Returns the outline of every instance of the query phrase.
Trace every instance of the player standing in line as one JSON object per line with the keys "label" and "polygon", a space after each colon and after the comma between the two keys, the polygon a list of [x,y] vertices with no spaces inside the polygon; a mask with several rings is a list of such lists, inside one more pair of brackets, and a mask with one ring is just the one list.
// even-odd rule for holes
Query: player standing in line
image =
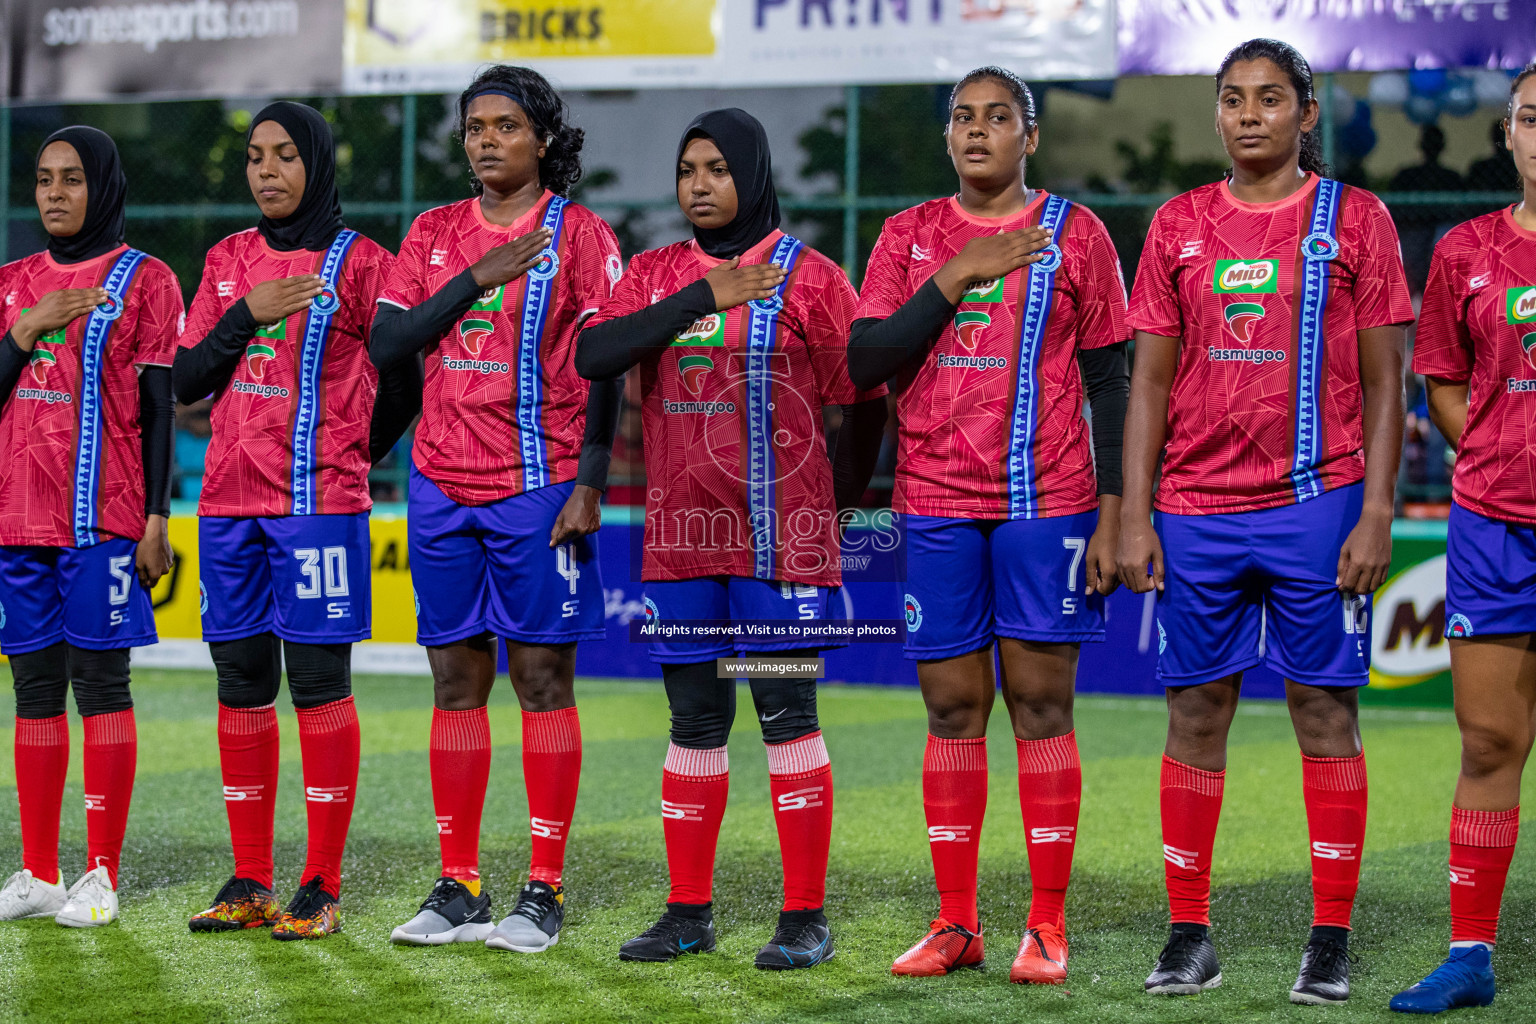
{"label": "player standing in line", "polygon": [[1420,982],[1390,1000],[1393,1010],[1421,1013],[1492,1003],[1496,989],[1491,961],[1506,878],[1518,836],[1521,775],[1536,735],[1536,430],[1536,67],[1533,63],[1514,78],[1506,123],[1506,142],[1523,182],[1523,202],[1452,228],[1436,247],[1415,338],[1413,369],[1425,376],[1431,416],[1457,452],[1447,546],[1446,622],[1463,755],[1450,822],[1451,951],[1444,963]]}
{"label": "player standing in line", "polygon": [[[1079,644],[1103,639],[1103,599],[1119,585],[1115,559],[1120,498],[1121,438],[1128,385],[1124,286],[1117,255],[1104,225],[1086,208],[1024,185],[1026,159],[1039,143],[1033,97],[1023,80],[999,67],[983,67],[968,74],[952,89],[946,145],[960,180],[959,195],[931,201],[888,219],[870,260],[849,348],[851,377],[866,388],[900,373],[900,444],[894,500],[907,539],[906,656],[915,660],[930,724],[923,771],[924,808],[941,905],[927,935],[894,963],[894,975],[932,976],[983,963],[977,900],[977,853],[987,798],[986,728],[994,700],[994,646],[1001,658],[1004,697],[1016,734],[1019,790],[1033,892],[1024,937],[1009,977],[1012,982],[1062,984],[1067,974],[1064,908],[1079,815],[1081,772],[1071,713]],[[1093,452],[1082,412],[1085,390],[1093,407]]]}
{"label": "player standing in line", "polygon": [[[211,906],[188,922],[195,933],[274,925],[273,939],[323,938],[339,929],[340,870],[359,772],[359,728],[351,691],[350,644],[369,637],[371,622],[367,478],[371,456],[385,453],[415,413],[409,379],[383,389],[367,357],[367,332],[392,258],[384,248],[344,226],[335,184],[335,144],[322,114],[300,103],[276,102],[262,109],[252,122],[246,146],[246,178],[262,216],[257,226],[223,239],[210,250],[173,366],[176,395],[185,404],[214,393],[211,441],[198,509],[203,632],[218,673],[218,745],[236,869]],[[300,889],[282,912],[273,898],[273,824],[279,753],[276,701],[285,664],[299,728],[308,828],[308,851]]]}
{"label": "player standing in line", "polygon": [[[103,925],[117,919],[119,862],[134,781],[137,747],[128,648],[157,642],[149,589],[171,566],[167,524],[174,413],[169,368],[183,307],[178,283],[166,264],[124,244],[126,181],[112,138],[93,128],[74,125],[45,139],[35,166],[35,200],[50,241],[46,250],[0,268],[0,496],[0,649],[10,660],[16,697],[15,769],[24,865],[0,888],[0,920],[47,917],[71,927]],[[72,684],[83,727],[88,871],[66,891],[58,860],[59,819],[70,750],[65,698]]]}
{"label": "player standing in line", "polygon": [[[751,114],[733,108],[703,113],[688,126],[677,149],[677,196],[694,238],[635,256],[616,291],[581,335],[576,366],[590,380],[610,379],[640,365],[647,492],[643,561],[646,621],[825,621],[840,600],[839,510],[856,506],[871,475],[885,417],[883,385],[861,394],[847,378],[845,341],[856,296],[839,266],[781,230],[766,134]],[[815,658],[804,643],[732,641],[654,642],[650,657],[661,664],[671,712],[670,744],[663,771],[662,806],[671,888],[665,912],[654,926],[620,946],[623,960],[658,961],[713,950],[712,887],[716,844],[729,789],[727,741],[736,713],[736,682],[716,676],[716,659],[745,651]],[[784,873],[784,899],[775,936],[755,957],[760,969],[804,969],[832,957],[834,947],[823,908],[833,805],[832,776],[817,717],[815,678],[753,679],[750,686],[763,730]],[[829,464],[821,411],[826,404],[841,404],[844,416]]]}
{"label": "player standing in line", "polygon": [[[1370,193],[1326,179],[1319,154],[1311,70],[1287,43],[1255,38],[1228,52],[1217,75],[1216,126],[1233,164],[1229,178],[1173,198],[1153,218],[1130,303],[1137,350],[1126,431],[1124,497],[1118,562],[1123,580],[1135,593],[1157,591],[1158,677],[1167,689],[1169,725],[1161,776],[1161,812],[1172,934],[1145,986],[1150,993],[1189,994],[1220,985],[1221,973],[1209,933],[1210,867],[1225,778],[1226,740],[1245,670],[1265,662],[1281,674],[1301,755],[1312,864],[1313,926],[1290,999],[1299,1003],[1338,1003],[1349,997],[1348,939],[1366,823],[1366,771],[1358,727],[1358,688],[1368,683],[1370,594],[1384,581],[1390,560],[1394,489],[1403,434],[1402,329],[1413,317],[1395,230],[1384,205]],[[1157,529],[1152,525],[1153,479],[1161,457]]]}
{"label": "player standing in line", "polygon": [[[605,221],[566,198],[581,175],[582,130],[570,124],[565,103],[542,76],[526,68],[495,66],[483,71],[458,98],[458,127],[473,176],[474,197],[421,214],[411,227],[380,303],[372,358],[381,369],[427,357],[425,406],[414,449],[409,498],[410,559],[417,592],[418,641],[427,647],[434,679],[430,767],[442,874],[415,917],[392,931],[393,942],[420,945],[483,941],[493,949],[537,953],[558,942],[566,908],[562,874],[580,775],[582,746],[573,686],[576,642],[603,638],[605,610],[595,540],[620,396],[618,384],[589,387],[571,365],[578,326],[609,294],[622,269],[616,237]],[[531,867],[511,913],[494,926],[489,894],[481,891],[478,836],[492,758],[487,703],[497,672],[497,636],[505,639],[510,675],[522,712],[523,770],[530,815]]]}

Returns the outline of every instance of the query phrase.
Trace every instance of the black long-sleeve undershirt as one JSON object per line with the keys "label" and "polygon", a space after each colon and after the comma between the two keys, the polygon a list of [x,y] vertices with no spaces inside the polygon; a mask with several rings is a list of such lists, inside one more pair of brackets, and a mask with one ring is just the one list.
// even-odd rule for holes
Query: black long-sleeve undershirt
{"label": "black long-sleeve undershirt", "polygon": [[370,463],[376,465],[389,453],[421,410],[424,381],[424,366],[420,355],[396,363],[388,369],[379,371],[378,389],[370,423],[369,444]]}
{"label": "black long-sleeve undershirt", "polygon": [[145,515],[169,516],[170,511],[175,419],[171,369],[162,365],[141,366],[138,380],[139,418],[142,462],[145,476]]}
{"label": "black long-sleeve undershirt", "polygon": [[887,400],[882,396],[861,402],[841,405],[842,421],[834,437],[831,459],[832,464],[834,500],[838,511],[857,508],[873,474],[880,450],[887,414]]}
{"label": "black long-sleeve undershirt", "polygon": [[7,330],[0,342],[0,410],[10,399],[21,374],[30,361],[30,353],[22,351],[14,340],[11,332]]}
{"label": "black long-sleeve undershirt", "polygon": [[617,378],[653,351],[666,347],[681,331],[700,318],[717,311],[713,290],[707,281],[701,278],[677,292],[636,312],[583,329],[578,337],[574,364],[579,375],[593,381]]}
{"label": "black long-sleeve undershirt", "polygon": [[374,365],[383,371],[423,351],[447,332],[479,298],[483,290],[475,281],[471,270],[467,269],[451,279],[438,291],[416,306],[405,309],[387,302],[379,304],[370,333],[369,353]]}
{"label": "black long-sleeve undershirt", "polygon": [[175,399],[183,404],[192,404],[224,388],[234,373],[249,341],[254,338],[259,326],[250,312],[245,299],[241,297],[228,308],[205,337],[192,347],[178,349],[173,363],[172,380]]}
{"label": "black long-sleeve undershirt", "polygon": [[[888,318],[861,318],[852,325],[849,344],[849,368],[851,380],[860,388],[871,388],[897,375],[901,370],[924,357],[937,340],[958,306],[948,301],[931,278],[905,303]],[[1092,430],[1098,494],[1119,495],[1122,490],[1121,454],[1129,387],[1129,375],[1125,341],[1105,347],[1078,351],[1077,356],[1085,393],[1093,412]]]}
{"label": "black long-sleeve undershirt", "polygon": [[623,390],[623,378],[593,381],[590,387],[583,440],[575,483],[605,491],[613,443],[618,426]]}

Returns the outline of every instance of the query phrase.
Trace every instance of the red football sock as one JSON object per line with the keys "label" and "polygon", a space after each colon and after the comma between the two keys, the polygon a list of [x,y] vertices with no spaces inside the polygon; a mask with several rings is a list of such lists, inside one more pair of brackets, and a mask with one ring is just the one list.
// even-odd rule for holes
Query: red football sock
{"label": "red football sock", "polygon": [[1472,811],[1453,806],[1450,833],[1450,901],[1452,942],[1482,942],[1492,945],[1496,939],[1503,891],[1519,832],[1519,805],[1507,811]]}
{"label": "red football sock", "polygon": [[577,709],[573,706],[546,712],[522,712],[523,740],[523,767],[529,810],[532,841],[529,877],[560,887],[568,833],[576,802],[582,762],[582,743]]}
{"label": "red football sock", "polygon": [[429,758],[434,805],[442,862],[441,875],[466,882],[479,880],[478,853],[481,819],[491,764],[491,741],[487,708],[453,711],[434,707],[429,744]]}
{"label": "red football sock", "polygon": [[220,703],[219,707],[218,732],[224,798],[229,822],[237,876],[252,880],[269,889],[273,883],[273,831],[275,791],[278,777],[279,735],[276,713],[273,704],[255,708],[231,708]]}
{"label": "red football sock", "polygon": [[1172,923],[1209,924],[1210,869],[1221,805],[1225,772],[1205,771],[1179,762],[1165,755],[1162,762],[1160,798],[1166,887],[1168,891]]}
{"label": "red football sock", "polygon": [[341,865],[354,804],[360,757],[360,730],[353,697],[349,696],[314,708],[297,709],[297,713],[305,789],[308,837],[306,863],[302,877],[305,882],[319,874],[324,880],[323,891],[339,897]]}
{"label": "red football sock", "polygon": [[782,909],[787,911],[820,909],[824,904],[833,810],[833,779],[822,733],[818,731],[785,743],[766,745],[770,776],[770,790],[780,844],[784,880]]}
{"label": "red football sock", "polygon": [[87,863],[91,869],[105,865],[114,889],[117,885],[118,871],[135,776],[137,747],[136,724],[133,709],[83,718],[84,743],[83,759],[88,854]]}
{"label": "red football sock", "polygon": [[1031,877],[1031,901],[1026,927],[1048,924],[1064,931],[1064,903],[1071,872],[1081,800],[1081,769],[1074,731],[1062,736],[1036,740],[1016,739],[1019,769],[1019,792]]}
{"label": "red football sock", "polygon": [[59,826],[63,792],[69,757],[69,735],[66,715],[43,719],[16,718],[14,760],[20,816],[23,867],[40,880],[50,884],[62,882],[58,860]]}
{"label": "red football sock", "polygon": [[1303,755],[1303,790],[1309,828],[1314,906],[1313,925],[1349,928],[1359,878],[1360,862],[1365,834],[1368,787],[1364,755],[1347,758],[1314,758]]}
{"label": "red football sock", "polygon": [[988,774],[985,737],[970,739],[945,739],[929,735],[923,765],[923,800],[935,877],[940,899],[940,917],[975,932],[979,929],[977,898],[978,845],[987,801]]}
{"label": "red football sock", "polygon": [[692,749],[669,744],[662,781],[662,814],[671,888],[668,903],[704,904],[712,901],[712,878],[718,835],[729,792],[727,747]]}

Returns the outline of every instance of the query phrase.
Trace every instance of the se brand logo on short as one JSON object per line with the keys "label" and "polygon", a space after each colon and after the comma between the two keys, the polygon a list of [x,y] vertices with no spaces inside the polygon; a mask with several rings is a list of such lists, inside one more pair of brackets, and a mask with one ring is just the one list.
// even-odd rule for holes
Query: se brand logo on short
{"label": "se brand logo on short", "polygon": [[1237,340],[1246,344],[1252,342],[1254,326],[1265,316],[1266,310],[1261,304],[1246,302],[1229,303],[1222,312],[1228,329]]}
{"label": "se brand logo on short", "polygon": [[954,318],[954,324],[958,340],[968,351],[974,351],[979,340],[982,330],[991,324],[991,319],[988,313],[980,311],[960,311]]}
{"label": "se brand logo on short", "polygon": [[701,394],[704,378],[715,367],[710,356],[695,354],[681,356],[678,363],[678,368],[684,387],[690,394],[697,396]]}
{"label": "se brand logo on short", "polygon": [[474,319],[467,319],[459,323],[459,332],[461,343],[467,352],[473,357],[478,358],[481,354],[485,340],[493,334],[493,325],[488,320]]}
{"label": "se brand logo on short", "polygon": [[677,335],[672,344],[690,346],[724,346],[724,336],[725,316],[719,313],[713,313],[698,319],[685,330]]}
{"label": "se brand logo on short", "polygon": [[1536,288],[1528,285],[1506,289],[1506,308],[1507,324],[1520,325],[1536,323]]}
{"label": "se brand logo on short", "polygon": [[263,379],[265,367],[275,356],[275,350],[271,347],[263,344],[253,343],[248,346],[245,353],[249,371],[252,377],[257,380]]}
{"label": "se brand logo on short", "polygon": [[1279,260],[1216,260],[1213,278],[1213,292],[1217,294],[1246,293],[1277,293]]}

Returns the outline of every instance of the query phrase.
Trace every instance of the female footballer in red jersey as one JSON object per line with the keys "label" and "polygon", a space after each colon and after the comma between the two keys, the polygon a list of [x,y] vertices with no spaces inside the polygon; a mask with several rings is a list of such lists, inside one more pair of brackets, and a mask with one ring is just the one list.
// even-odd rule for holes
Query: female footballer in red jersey
{"label": "female footballer in red jersey", "polygon": [[[1079,643],[1103,638],[1103,597],[1119,584],[1114,562],[1119,510],[1121,432],[1127,391],[1125,293],[1116,252],[1104,226],[1088,209],[1024,185],[1026,159],[1039,143],[1033,98],[1024,82],[1010,71],[987,66],[967,74],[952,90],[946,144],[961,183],[958,195],[925,203],[888,220],[870,260],[849,348],[851,377],[863,387],[899,374],[900,447],[893,505],[906,531],[906,656],[915,659],[930,723],[923,773],[924,806],[941,905],[927,935],[894,963],[893,974],[931,976],[983,962],[977,902],[977,852],[987,797],[986,729],[994,698],[994,646],[1001,656],[1004,696],[1016,733],[1020,797],[1033,892],[1023,941],[1009,976],[1013,982],[1059,984],[1067,978],[1064,908],[1079,815],[1082,776],[1071,716]],[[1093,410],[1093,452],[1082,411],[1085,389]]]}
{"label": "female footballer in red jersey", "polygon": [[[207,255],[204,276],[190,309],[174,365],[175,394],[186,404],[213,393],[212,436],[199,506],[199,546],[203,634],[217,669],[219,750],[236,870],[209,908],[189,920],[194,933],[273,925],[273,939],[323,938],[339,929],[340,871],[358,775],[359,734],[350,681],[351,643],[369,637],[371,622],[367,476],[372,456],[386,452],[414,414],[412,380],[381,384],[367,357],[368,328],[392,258],[386,250],[344,225],[335,184],[335,144],[321,113],[298,103],[276,102],[256,114],[246,142],[246,178],[262,216],[257,226],[219,241]],[[275,704],[285,664],[298,722],[308,825],[308,851],[300,889],[282,912],[273,898],[273,820],[280,745]]]}
{"label": "female footballer in red jersey", "polygon": [[[856,296],[837,264],[778,229],[780,217],[765,132],[750,114],[735,108],[702,113],[686,130],[677,148],[677,199],[693,228],[693,239],[638,255],[579,341],[576,367],[591,380],[610,379],[640,365],[647,493],[643,565],[647,624],[816,621],[830,619],[841,581],[837,511],[855,505],[871,474],[885,417],[883,387],[860,393],[847,378],[846,335]],[[654,926],[620,946],[620,959],[659,962],[713,949],[712,888],[715,852],[728,790],[727,740],[735,715],[736,681],[716,678],[716,659],[740,651],[816,656],[803,640],[653,641],[650,657],[661,664],[671,711],[671,741],[663,772],[662,807],[671,885],[665,912]],[[758,968],[808,968],[832,956],[833,945],[823,908],[833,800],[831,769],[817,720],[814,678],[751,679],[765,742],[784,872],[784,899],[775,936],[756,956]],[[844,414],[830,464],[820,415],[827,404],[840,404]]]}
{"label": "female footballer in red jersey", "polygon": [[[1222,798],[1227,738],[1244,670],[1265,662],[1282,676],[1301,755],[1314,893],[1313,927],[1290,998],[1299,1003],[1338,1003],[1349,996],[1347,943],[1364,836],[1368,786],[1358,727],[1357,688],[1368,683],[1370,595],[1384,580],[1390,559],[1393,494],[1403,433],[1402,328],[1413,316],[1393,222],[1373,194],[1325,178],[1315,133],[1318,111],[1308,63],[1288,44],[1257,38],[1232,49],[1217,74],[1216,126],[1233,164],[1229,179],[1177,196],[1156,212],[1141,259],[1129,309],[1137,349],[1127,425],[1119,563],[1123,581],[1137,593],[1157,591],[1158,677],[1167,689],[1169,727],[1160,783],[1166,877],[1173,933],[1145,987],[1151,993],[1190,994],[1221,983],[1209,929],[1210,864]],[[1153,481],[1161,455],[1157,530],[1152,525]]]}
{"label": "female footballer in red jersey", "polygon": [[[564,918],[563,865],[579,783],[582,748],[573,684],[576,642],[603,637],[605,613],[595,539],[620,395],[617,384],[589,387],[571,365],[578,326],[608,295],[622,268],[616,238],[604,221],[567,198],[581,174],[582,130],[571,125],[564,102],[543,77],[527,68],[496,66],[482,72],[458,98],[458,129],[472,172],[474,197],[421,214],[411,227],[380,303],[372,358],[381,369],[427,356],[423,417],[416,433],[409,497],[410,557],[417,598],[418,640],[428,648],[435,688],[429,764],[442,861],[440,877],[415,917],[392,931],[393,942],[421,945],[479,941],[494,949],[536,953],[557,943]],[[529,807],[530,868],[511,913],[496,926],[479,873],[479,834],[492,752],[486,703],[497,674],[497,637],[505,639],[510,675],[522,711],[524,779]]]}
{"label": "female footballer in red jersey", "polygon": [[1446,625],[1462,754],[1450,825],[1451,954],[1439,968],[1391,1001],[1392,1010],[1427,1012],[1492,1003],[1495,989],[1491,960],[1505,882],[1518,835],[1521,775],[1536,735],[1536,67],[1533,63],[1514,79],[1505,126],[1507,143],[1523,182],[1523,202],[1452,228],[1436,247],[1415,338],[1412,369],[1425,376],[1431,417],[1457,452],[1447,547]]}
{"label": "female footballer in red jersey", "polygon": [[[47,138],[35,164],[35,200],[50,241],[46,250],[0,268],[0,533],[0,650],[9,658],[16,696],[15,766],[23,865],[0,889],[0,921],[48,916],[72,928],[105,925],[116,919],[119,862],[134,780],[138,744],[129,681],[129,648],[157,642],[149,589],[171,565],[167,528],[173,419],[169,367],[183,307],[178,283],[166,264],[124,244],[126,178],[109,135],[76,125]],[[88,871],[66,891],[58,860],[59,820],[69,752],[65,698],[71,684],[83,723]]]}

